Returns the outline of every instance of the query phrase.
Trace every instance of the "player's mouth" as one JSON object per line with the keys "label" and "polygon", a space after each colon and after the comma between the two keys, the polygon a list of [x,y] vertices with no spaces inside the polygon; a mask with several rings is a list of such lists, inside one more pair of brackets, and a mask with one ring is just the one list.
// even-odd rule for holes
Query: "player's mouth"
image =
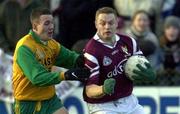
{"label": "player's mouth", "polygon": [[52,30],[51,32],[50,30],[48,33],[48,36],[52,36],[53,34]]}
{"label": "player's mouth", "polygon": [[113,33],[109,31],[108,31],[104,33],[107,35],[111,35]]}

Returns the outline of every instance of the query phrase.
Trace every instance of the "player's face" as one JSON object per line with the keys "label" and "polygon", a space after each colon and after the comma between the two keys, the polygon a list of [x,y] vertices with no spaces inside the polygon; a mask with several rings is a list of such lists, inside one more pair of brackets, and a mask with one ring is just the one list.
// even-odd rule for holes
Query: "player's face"
{"label": "player's face", "polygon": [[178,30],[179,29],[173,26],[169,26],[169,27],[165,29],[165,35],[168,41],[172,42],[175,41],[178,37],[180,31]]}
{"label": "player's face", "polygon": [[138,13],[140,14],[137,14],[133,21],[133,25],[136,29],[137,31],[142,32],[146,31],[149,27],[149,20],[147,15],[143,13]]}
{"label": "player's face", "polygon": [[96,19],[95,23],[97,31],[97,33],[100,37],[102,40],[107,41],[111,41],[113,37],[115,34],[117,27],[117,19],[115,15],[110,13],[111,14],[107,14],[103,13],[104,14],[99,14],[97,18]]}
{"label": "player's face", "polygon": [[39,22],[37,26],[37,32],[41,39],[42,40],[46,41],[52,38],[53,37],[54,27],[53,16],[51,15],[41,15],[39,21]]}

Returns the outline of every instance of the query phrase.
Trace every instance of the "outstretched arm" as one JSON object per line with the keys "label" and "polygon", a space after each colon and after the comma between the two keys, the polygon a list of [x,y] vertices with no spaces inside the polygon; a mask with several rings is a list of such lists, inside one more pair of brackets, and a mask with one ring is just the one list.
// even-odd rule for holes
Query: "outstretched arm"
{"label": "outstretched arm", "polygon": [[90,71],[88,69],[82,68],[72,68],[66,71],[51,72],[41,64],[38,62],[33,53],[29,48],[25,46],[20,46],[17,53],[17,60],[16,60],[19,66],[23,72],[26,77],[30,80],[33,85],[40,86],[47,86],[57,84],[61,82],[63,80],[77,80],[82,81],[86,80],[89,76],[90,75]]}

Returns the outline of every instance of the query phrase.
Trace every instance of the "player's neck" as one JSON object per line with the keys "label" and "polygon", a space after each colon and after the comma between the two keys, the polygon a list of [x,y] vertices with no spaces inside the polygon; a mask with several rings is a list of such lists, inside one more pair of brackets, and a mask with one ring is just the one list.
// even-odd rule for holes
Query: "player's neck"
{"label": "player's neck", "polygon": [[106,39],[102,39],[102,41],[106,43],[106,44],[110,46],[114,46],[114,45],[116,41],[116,39],[114,35],[113,37]]}

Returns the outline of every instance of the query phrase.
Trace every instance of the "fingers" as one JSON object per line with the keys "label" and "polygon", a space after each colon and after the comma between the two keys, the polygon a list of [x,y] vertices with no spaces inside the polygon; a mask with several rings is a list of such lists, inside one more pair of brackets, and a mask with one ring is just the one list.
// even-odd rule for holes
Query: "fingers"
{"label": "fingers", "polygon": [[145,68],[140,64],[135,65],[137,66],[140,71],[144,72],[146,69],[147,68]]}
{"label": "fingers", "polygon": [[74,69],[69,69],[69,70],[65,72],[65,79],[68,80],[84,80],[82,79],[87,80],[90,75],[90,71],[88,69],[84,68],[72,68]]}
{"label": "fingers", "polygon": [[82,69],[81,73],[82,71],[84,75],[85,73],[86,77],[89,77],[90,75],[90,70],[85,68],[86,69]]}
{"label": "fingers", "polygon": [[111,94],[115,93],[114,92],[114,88],[116,83],[116,80],[114,79],[110,79],[110,85],[108,86],[110,86],[112,91]]}
{"label": "fingers", "polygon": [[137,70],[133,70],[133,73],[138,74],[136,75],[144,76],[144,72]]}
{"label": "fingers", "polygon": [[151,67],[150,63],[145,62],[145,64],[147,68],[151,68]]}
{"label": "fingers", "polygon": [[135,80],[140,80],[138,81],[142,80],[142,77],[140,76],[134,75],[131,77]]}
{"label": "fingers", "polygon": [[107,78],[104,82],[104,86],[103,84],[104,89],[104,93],[110,95],[114,93],[114,89],[116,82],[116,80],[112,78],[108,79]]}
{"label": "fingers", "polygon": [[107,80],[110,82],[108,83],[115,84],[115,79],[112,78]]}
{"label": "fingers", "polygon": [[75,66],[80,68],[84,68],[85,58],[84,60],[84,55],[82,54],[80,54],[78,58],[76,60]]}

